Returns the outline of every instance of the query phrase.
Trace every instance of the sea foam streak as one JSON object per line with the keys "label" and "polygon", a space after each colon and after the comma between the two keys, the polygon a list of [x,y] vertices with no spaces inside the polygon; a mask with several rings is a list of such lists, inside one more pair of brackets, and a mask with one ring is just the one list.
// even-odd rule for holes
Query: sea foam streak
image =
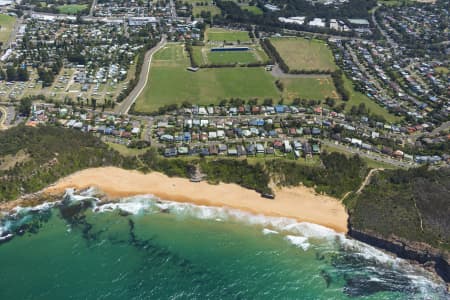
{"label": "sea foam streak", "polygon": [[[428,279],[433,277],[429,272],[419,267],[412,265],[408,261],[389,254],[359,241],[348,238],[343,234],[338,233],[328,228],[315,224],[304,222],[299,222],[293,218],[274,217],[261,215],[257,215],[240,210],[226,207],[214,207],[198,205],[162,200],[152,195],[147,195],[143,196],[138,196],[122,199],[120,203],[115,203],[117,209],[123,209],[127,212],[137,214],[145,212],[150,213],[156,213],[162,211],[171,213],[181,217],[192,217],[207,220],[218,220],[236,222],[264,227],[262,231],[264,235],[271,234],[283,234],[288,242],[306,251],[315,245],[308,240],[313,239],[327,242],[331,250],[336,243],[339,243],[342,248],[367,259],[375,261],[384,265],[389,265],[394,268],[404,270],[405,275],[409,277],[419,289],[425,291],[428,287],[437,288],[441,284]],[[98,211],[107,211],[101,207],[105,206],[110,210],[113,204],[98,205]]]}

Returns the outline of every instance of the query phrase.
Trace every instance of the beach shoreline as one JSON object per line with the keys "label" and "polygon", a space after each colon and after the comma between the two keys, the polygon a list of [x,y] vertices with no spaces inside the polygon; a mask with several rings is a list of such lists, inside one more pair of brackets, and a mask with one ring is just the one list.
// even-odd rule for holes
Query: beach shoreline
{"label": "beach shoreline", "polygon": [[[200,205],[220,207],[225,207],[242,210],[257,215],[293,218],[300,222],[308,222],[324,226],[332,229],[339,233],[347,233],[347,225],[348,215],[342,203],[337,199],[328,196],[316,194],[313,189],[302,186],[286,188],[275,188],[275,199],[273,200],[261,197],[256,191],[244,188],[236,184],[230,184],[222,183],[215,185],[204,182],[194,183],[185,178],[169,177],[161,173],[153,172],[145,174],[134,170],[129,170],[113,167],[103,167],[82,170],[63,178],[41,191],[38,195],[51,199],[62,195],[68,187],[78,190],[83,190],[94,187],[104,194],[109,201],[116,201],[122,198],[150,194],[163,200]],[[21,199],[14,201],[0,204],[0,210],[10,210],[24,203],[27,199]]]}

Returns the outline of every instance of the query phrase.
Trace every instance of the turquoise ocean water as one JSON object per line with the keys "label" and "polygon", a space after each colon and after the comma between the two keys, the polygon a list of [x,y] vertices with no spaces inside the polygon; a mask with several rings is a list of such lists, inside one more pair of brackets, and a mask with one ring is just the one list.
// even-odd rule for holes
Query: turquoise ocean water
{"label": "turquoise ocean water", "polygon": [[5,217],[0,222],[0,236],[4,236],[0,248],[0,299],[216,299],[446,299],[445,286],[428,272],[403,260],[395,258],[371,247],[347,238],[321,226],[287,219],[258,216],[235,210],[197,206],[157,200],[149,196],[129,198],[118,204],[97,205],[89,196],[68,195],[62,203],[18,210],[16,214]]}

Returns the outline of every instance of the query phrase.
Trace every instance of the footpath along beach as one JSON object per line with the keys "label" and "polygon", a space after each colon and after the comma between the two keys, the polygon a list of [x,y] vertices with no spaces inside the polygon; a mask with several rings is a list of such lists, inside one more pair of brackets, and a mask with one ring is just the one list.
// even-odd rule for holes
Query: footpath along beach
{"label": "footpath along beach", "polygon": [[[316,194],[313,189],[301,186],[289,188],[280,188],[275,190],[276,199],[272,200],[264,198],[258,193],[235,184],[224,184],[212,185],[206,182],[192,183],[188,179],[169,177],[161,173],[155,172],[144,174],[140,172],[121,169],[114,167],[102,167],[83,170],[61,179],[56,183],[43,190],[43,194],[54,196],[64,193],[65,189],[70,188],[82,190],[93,186],[104,193],[111,200],[138,195],[151,194],[165,200],[180,202],[186,202],[198,205],[228,207],[262,215],[293,218],[299,221],[313,223],[328,227],[340,233],[346,233],[348,216],[343,205],[336,199],[328,196]],[[12,202],[9,206],[21,204]]]}

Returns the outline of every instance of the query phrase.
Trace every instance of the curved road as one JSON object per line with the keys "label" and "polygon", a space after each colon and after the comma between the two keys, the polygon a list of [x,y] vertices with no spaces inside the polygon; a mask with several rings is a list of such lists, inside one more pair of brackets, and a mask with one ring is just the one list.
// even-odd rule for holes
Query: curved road
{"label": "curved road", "polygon": [[157,45],[146,52],[143,65],[140,74],[139,80],[137,84],[133,90],[129,94],[116,108],[114,112],[118,114],[127,114],[130,108],[139,96],[145,87],[148,81],[149,74],[151,62],[154,53],[163,48],[166,44],[166,36],[163,36],[161,40]]}
{"label": "curved road", "polygon": [[5,108],[4,107],[0,107],[0,129],[4,129],[5,128],[4,125],[5,122],[7,117],[7,112]]}

